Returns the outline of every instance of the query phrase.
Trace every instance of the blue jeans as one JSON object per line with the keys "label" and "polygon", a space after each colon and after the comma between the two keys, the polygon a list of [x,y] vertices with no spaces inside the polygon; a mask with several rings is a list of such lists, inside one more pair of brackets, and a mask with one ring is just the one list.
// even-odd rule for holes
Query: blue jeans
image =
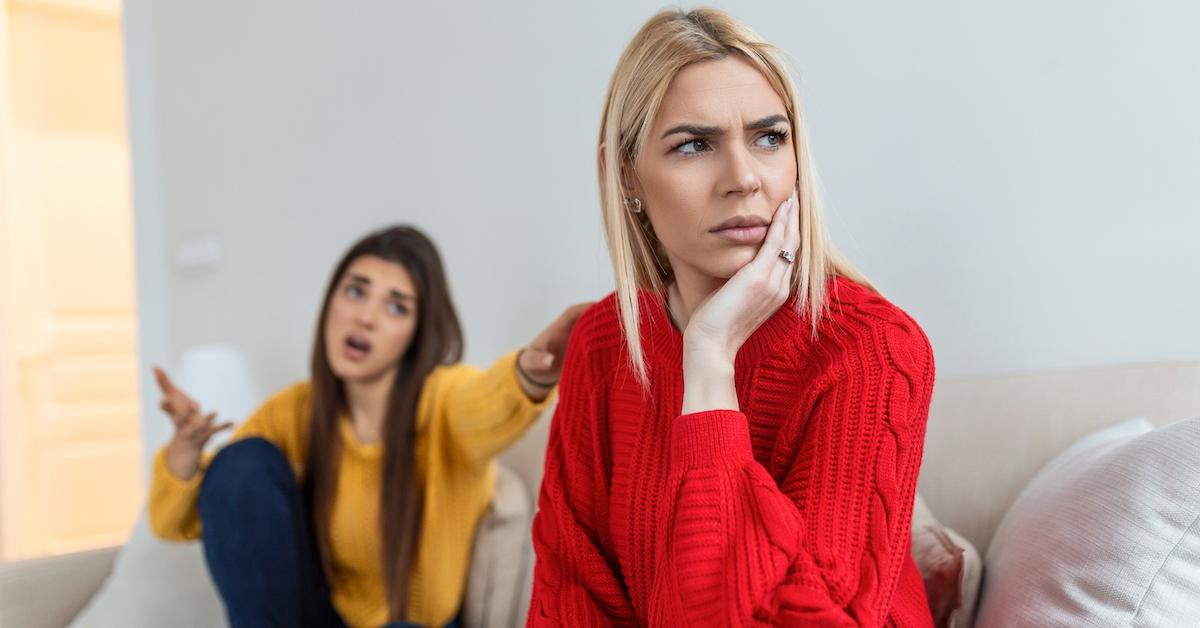
{"label": "blue jeans", "polygon": [[[203,547],[211,576],[224,604],[231,628],[270,626],[287,627],[344,628],[345,624],[334,607],[311,530],[308,511],[300,489],[284,454],[273,444],[261,438],[247,438],[228,445],[214,458],[202,481],[198,503],[202,526]],[[396,628],[416,626],[405,622],[395,622],[387,625]]]}

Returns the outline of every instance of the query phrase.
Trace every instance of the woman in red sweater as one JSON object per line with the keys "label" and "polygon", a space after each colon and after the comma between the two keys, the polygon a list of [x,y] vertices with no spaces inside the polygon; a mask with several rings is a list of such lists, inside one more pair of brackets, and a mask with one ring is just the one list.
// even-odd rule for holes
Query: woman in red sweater
{"label": "woman in red sweater", "polygon": [[922,581],[910,554],[911,517],[934,373],[932,349],[917,323],[885,299],[835,251],[824,230],[810,151],[794,88],[779,51],[720,10],[665,10],[646,23],[624,52],[610,83],[600,132],[599,173],[601,204],[618,290],[582,315],[568,345],[533,534],[537,560],[529,626],[675,625],[932,626]]}

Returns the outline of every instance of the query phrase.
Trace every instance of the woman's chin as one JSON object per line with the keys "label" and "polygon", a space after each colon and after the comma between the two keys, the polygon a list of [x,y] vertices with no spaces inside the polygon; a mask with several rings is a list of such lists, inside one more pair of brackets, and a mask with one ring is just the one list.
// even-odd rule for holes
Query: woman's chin
{"label": "woman's chin", "polygon": [[366,383],[376,378],[379,374],[376,369],[370,369],[367,365],[356,363],[344,363],[344,361],[331,361],[330,366],[331,370],[335,376],[345,384],[357,384]]}
{"label": "woman's chin", "polygon": [[705,266],[706,274],[717,279],[728,280],[742,268],[753,260],[758,247],[741,246],[736,248],[723,251],[714,252]]}

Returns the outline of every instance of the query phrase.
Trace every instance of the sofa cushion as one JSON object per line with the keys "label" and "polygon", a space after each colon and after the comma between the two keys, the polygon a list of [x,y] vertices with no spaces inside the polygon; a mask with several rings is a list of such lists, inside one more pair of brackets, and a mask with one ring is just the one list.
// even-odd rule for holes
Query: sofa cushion
{"label": "sofa cushion", "polygon": [[523,625],[528,603],[528,591],[524,585],[532,570],[532,551],[530,533],[532,515],[529,496],[521,479],[512,471],[500,464],[495,464],[496,474],[494,495],[489,509],[477,526],[471,558],[461,616],[463,627],[503,627]]}
{"label": "sofa cushion", "polygon": [[225,625],[224,610],[209,577],[199,542],[171,543],[158,539],[151,534],[144,511],[129,540],[117,555],[111,575],[106,579],[100,590],[70,626],[74,628],[107,628],[115,625],[130,628],[155,628],[163,626],[206,628]]}
{"label": "sofa cushion", "polygon": [[982,570],[982,559],[974,546],[961,535],[940,523],[932,514],[918,492],[914,505],[912,532],[912,556],[923,578],[932,615],[938,628],[963,628],[970,625],[977,603]]}
{"label": "sofa cushion", "polygon": [[1023,489],[1046,463],[1084,436],[1132,416],[1146,416],[1155,427],[1200,414],[1200,361],[1041,370],[1019,373],[939,378],[934,388],[918,490],[942,522],[969,539],[984,556],[998,524]]}
{"label": "sofa cushion", "polygon": [[1200,480],[1200,418],[1181,421],[1154,430],[1145,419],[1133,419],[1086,436],[1046,464],[1025,488],[1003,518],[988,550],[982,601],[977,623],[979,627],[1032,625],[1195,626],[1200,612]]}

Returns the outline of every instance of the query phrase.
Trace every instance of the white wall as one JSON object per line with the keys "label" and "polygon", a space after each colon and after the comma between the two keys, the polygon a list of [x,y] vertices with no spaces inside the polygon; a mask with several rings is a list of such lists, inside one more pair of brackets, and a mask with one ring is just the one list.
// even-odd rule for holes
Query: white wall
{"label": "white wall", "polygon": [[[469,361],[481,364],[529,338],[568,303],[609,292],[612,283],[597,214],[593,154],[602,98],[611,69],[629,37],[660,5],[656,2],[594,3],[574,7],[562,2],[476,3],[155,2],[125,1],[140,263],[145,353],[168,361],[198,342],[228,341],[244,348],[267,389],[304,376],[320,291],[338,254],[365,230],[392,222],[413,222],[431,233],[444,255],[467,334]],[[943,1],[920,3],[745,2],[721,3],[796,58],[836,239],[887,295],[920,320],[933,341],[942,375],[1200,357],[1198,273],[1200,112],[1200,7],[1186,2],[1010,2],[986,6]],[[218,238],[224,260],[209,272],[185,273],[162,265],[183,243]],[[147,439],[165,438],[165,422],[149,416]]]}

